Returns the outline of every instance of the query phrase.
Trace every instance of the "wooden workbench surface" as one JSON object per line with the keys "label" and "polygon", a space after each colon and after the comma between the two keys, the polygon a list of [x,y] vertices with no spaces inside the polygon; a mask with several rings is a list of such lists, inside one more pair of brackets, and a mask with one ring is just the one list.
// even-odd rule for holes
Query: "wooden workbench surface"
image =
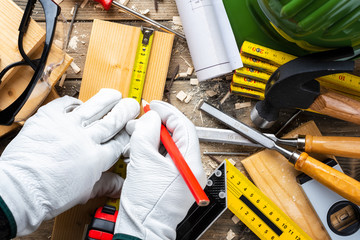
{"label": "wooden workbench surface", "polygon": [[[198,111],[195,106],[203,99],[217,105],[229,90],[230,82],[226,77],[203,82],[198,86],[191,86],[188,78],[196,78],[195,74],[186,78],[175,81],[170,91],[170,102],[177,107],[198,126],[211,127],[219,126],[219,124]],[[69,47],[67,53],[74,58],[74,62],[83,70],[91,31],[93,19],[99,19],[113,21],[136,26],[149,25],[133,17],[114,8],[109,11],[105,11],[95,2],[90,0],[84,8],[79,8],[70,39],[75,37],[77,41]],[[286,130],[293,129],[301,123],[311,120],[315,121],[323,135],[360,136],[360,126],[328,117],[316,115],[311,113],[303,113],[290,124]],[[234,240],[243,239],[259,239],[243,224],[234,224],[231,219],[233,215],[228,209],[200,239],[214,239],[218,240],[225,239],[230,228],[236,235]],[[153,0],[130,0],[128,6],[136,6],[139,10],[149,9],[150,11],[147,16],[173,29],[173,16],[178,16],[175,0],[159,0],[159,11],[155,12]],[[170,79],[177,65],[179,65],[179,72],[186,72],[188,67],[187,63],[192,63],[186,42],[176,36],[169,68],[168,77]],[[251,106],[235,110],[234,103],[250,102],[253,107],[257,101],[238,96],[232,95],[221,105],[223,110],[246,123],[252,126],[249,116]],[[77,74],[69,67],[63,87],[56,87],[60,95],[69,95],[77,97],[81,82],[83,71]],[[37,231],[29,236],[15,238],[25,240],[35,239],[40,240],[50,239],[53,223],[53,219],[43,223]],[[201,143],[202,152],[206,151],[249,152],[255,150],[219,144],[207,144]],[[60,4],[64,18],[70,23],[71,17],[70,11],[76,3],[81,4],[81,0],[65,0]],[[202,159],[206,173],[210,174],[218,164],[203,154]],[[178,101],[175,96],[180,90],[192,94],[193,98],[188,104]],[[44,15],[38,2],[32,18],[44,25]],[[279,122],[270,131],[275,132],[291,115],[293,111],[283,112]],[[9,135],[0,141],[1,151],[16,133]],[[244,172],[240,161],[245,156],[230,156],[237,163],[237,167]],[[23,10],[28,0],[14,0]],[[348,164],[347,173],[354,174],[353,164]],[[215,91],[215,95],[211,97],[205,92],[209,90]],[[216,156],[220,160],[224,160],[226,156]],[[182,32],[181,28],[175,26],[177,31]]]}

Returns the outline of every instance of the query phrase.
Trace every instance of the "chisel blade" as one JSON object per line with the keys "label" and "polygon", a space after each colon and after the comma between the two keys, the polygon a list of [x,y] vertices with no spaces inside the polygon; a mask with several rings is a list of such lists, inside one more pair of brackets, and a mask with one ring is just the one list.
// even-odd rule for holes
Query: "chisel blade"
{"label": "chisel blade", "polygon": [[220,143],[238,145],[252,147],[262,147],[262,145],[255,143],[251,141],[239,134],[229,129],[222,129],[212,128],[200,127],[196,126],[196,131],[200,142],[207,142]]}
{"label": "chisel blade", "polygon": [[278,150],[278,148],[274,141],[266,136],[260,132],[250,127],[243,123],[224,113],[213,106],[205,102],[203,102],[199,108],[218,120],[224,124],[238,133],[244,136],[250,140],[254,142],[256,142],[260,144],[264,147],[270,149]]}

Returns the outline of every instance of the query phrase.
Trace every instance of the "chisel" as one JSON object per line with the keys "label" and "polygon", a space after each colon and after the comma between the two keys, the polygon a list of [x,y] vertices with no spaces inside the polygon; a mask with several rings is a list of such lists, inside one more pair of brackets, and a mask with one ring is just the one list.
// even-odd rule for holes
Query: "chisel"
{"label": "chisel", "polygon": [[[262,133],[266,136],[274,141],[279,145],[285,145],[295,147],[299,150],[303,150],[308,153],[319,153],[351,158],[360,158],[360,137],[349,137],[327,136],[300,135],[296,138],[284,139],[277,138],[274,134]],[[200,142],[208,142],[221,143],[253,147],[263,147],[262,145],[251,141],[234,131],[229,129],[224,129],[200,127],[196,127],[196,131]]]}
{"label": "chisel", "polygon": [[343,197],[360,206],[360,182],[315,159],[309,156],[306,152],[290,151],[276,144],[275,141],[269,138],[260,132],[233,118],[222,112],[216,108],[205,102],[199,108],[226,125],[230,128],[252,141],[259,143],[264,147],[273,150],[275,150],[280,153],[288,159],[290,163],[294,164],[295,168],[296,169],[303,172],[316,180]]}

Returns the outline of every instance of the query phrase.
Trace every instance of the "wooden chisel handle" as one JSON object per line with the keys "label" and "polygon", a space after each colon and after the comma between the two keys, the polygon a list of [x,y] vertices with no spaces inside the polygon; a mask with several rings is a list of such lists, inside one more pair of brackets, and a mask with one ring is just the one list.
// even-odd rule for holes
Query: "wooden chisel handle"
{"label": "wooden chisel handle", "polygon": [[309,156],[307,153],[303,152],[295,163],[295,168],[300,171],[304,172],[306,174],[324,185],[335,192],[357,205],[360,205],[360,182],[329,166]]}
{"label": "wooden chisel handle", "polygon": [[310,109],[319,113],[340,119],[358,124],[360,124],[360,102],[339,93],[327,90],[322,87],[321,93],[315,100],[309,108]]}
{"label": "wooden chisel handle", "polygon": [[326,154],[351,158],[360,158],[360,138],[356,137],[338,137],[316,136],[311,136],[307,135],[305,138],[305,151],[309,153],[313,152],[314,153]]}

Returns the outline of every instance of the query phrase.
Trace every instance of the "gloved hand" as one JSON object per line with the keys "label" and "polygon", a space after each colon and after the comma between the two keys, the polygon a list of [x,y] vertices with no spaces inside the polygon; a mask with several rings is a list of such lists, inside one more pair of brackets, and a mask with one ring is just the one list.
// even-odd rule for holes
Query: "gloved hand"
{"label": "gloved hand", "polygon": [[127,124],[126,129],[131,135],[130,146],[130,161],[127,167],[127,176],[124,183],[120,201],[120,208],[115,228],[115,235],[113,239],[149,239],[153,240],[160,239],[175,239],[176,235],[176,227],[181,220],[185,217],[188,210],[195,200],[182,177],[168,154],[165,157],[159,153],[161,120],[172,134],[172,136],[176,144],[202,187],[205,186],[206,180],[201,161],[199,143],[194,126],[181,112],[171,105],[160,101],[152,101],[150,105],[151,110],[138,120],[131,121]]}
{"label": "gloved hand", "polygon": [[0,159],[0,195],[12,214],[17,226],[17,235],[21,236],[30,233],[36,229],[44,219],[49,219],[80,203],[84,203],[88,200],[100,194],[112,197],[119,197],[123,181],[118,175],[110,173],[101,174],[108,170],[117,160],[122,152],[125,145],[129,143],[130,138],[124,128],[125,124],[139,114],[139,104],[133,99],[123,99],[120,92],[110,89],[102,89],[93,97],[84,103],[72,97],[65,97],[55,100],[40,108],[36,114],[27,120],[19,134],[5,149]]}

